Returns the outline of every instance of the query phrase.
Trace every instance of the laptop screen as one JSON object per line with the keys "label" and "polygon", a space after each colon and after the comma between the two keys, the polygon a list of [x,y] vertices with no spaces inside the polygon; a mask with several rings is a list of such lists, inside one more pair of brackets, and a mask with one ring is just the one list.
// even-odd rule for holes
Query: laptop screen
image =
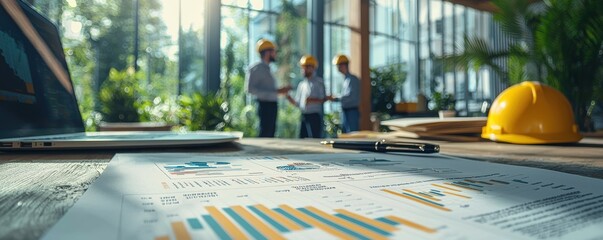
{"label": "laptop screen", "polygon": [[48,20],[19,0],[3,0],[0,4],[0,138],[7,138],[83,132],[84,128],[71,82],[57,28]]}

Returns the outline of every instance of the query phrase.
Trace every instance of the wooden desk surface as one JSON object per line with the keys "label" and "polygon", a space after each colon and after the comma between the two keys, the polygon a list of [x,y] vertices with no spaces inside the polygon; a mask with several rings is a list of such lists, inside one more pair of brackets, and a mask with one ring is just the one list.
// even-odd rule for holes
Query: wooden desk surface
{"label": "wooden desk surface", "polygon": [[[107,151],[75,151],[73,152],[17,153],[0,153],[0,227],[0,239],[37,239],[63,216],[66,212],[86,190],[89,186],[104,170],[115,152]],[[603,179],[603,139],[585,139],[578,144],[562,146],[526,145],[517,145],[488,142],[457,143],[439,142],[442,154],[463,157],[476,160],[542,168]],[[196,149],[180,149],[168,150],[174,152],[202,152],[211,156],[273,155],[319,153],[351,152],[346,150],[327,148],[318,144],[316,140],[270,139],[243,139],[239,143]],[[126,152],[166,152],[159,148],[158,150],[132,151]]]}

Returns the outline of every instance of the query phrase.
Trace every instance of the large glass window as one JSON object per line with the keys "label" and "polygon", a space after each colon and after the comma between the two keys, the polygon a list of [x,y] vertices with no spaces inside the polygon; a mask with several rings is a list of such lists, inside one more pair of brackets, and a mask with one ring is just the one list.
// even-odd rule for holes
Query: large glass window
{"label": "large glass window", "polygon": [[[302,55],[310,53],[307,30],[310,23],[307,18],[308,3],[304,0],[287,1],[275,0],[267,0],[241,1],[222,1],[222,34],[221,38],[222,58],[222,80],[227,89],[230,101],[230,110],[241,117],[233,116],[233,127],[244,132],[249,136],[257,136],[257,123],[255,104],[244,92],[244,86],[245,72],[249,65],[261,61],[255,45],[259,39],[263,38],[273,41],[277,46],[277,61],[272,65],[274,74],[279,86],[291,85],[295,89],[297,85],[303,78],[298,62]],[[279,113],[277,121],[276,137],[294,137],[298,136],[300,114],[298,110],[282,98],[279,103]]]}
{"label": "large glass window", "polygon": [[[349,17],[349,4],[347,0],[331,0],[325,2],[325,16],[324,41],[325,47],[324,56],[325,62],[322,66],[324,69],[324,73],[325,85],[328,95],[333,95],[337,96],[341,94],[344,77],[332,63],[331,61],[336,54],[344,54],[350,57],[350,38]],[[339,102],[330,102],[325,105],[325,112],[334,112],[339,111],[340,107]]]}
{"label": "large glass window", "polygon": [[[203,80],[203,11],[204,1],[190,0],[112,0],[104,1],[82,0],[54,1],[46,0],[32,1],[34,6],[58,25],[62,33],[62,38],[70,71],[75,87],[82,114],[88,130],[93,130],[100,121],[175,121],[174,115],[153,108],[169,101],[174,102],[177,94],[189,94],[200,91]],[[124,93],[121,97],[137,98],[118,101],[114,96]],[[133,101],[135,106],[123,106]],[[127,80],[129,85],[120,85]],[[136,94],[127,94],[131,89]]]}
{"label": "large glass window", "polygon": [[[119,87],[112,81],[131,75],[140,101],[132,113],[137,121],[177,121],[166,117],[180,95],[206,94],[208,82],[221,81],[221,93],[228,103],[230,128],[245,132],[247,136],[256,136],[255,104],[244,92],[244,78],[247,67],[260,59],[254,45],[259,38],[268,38],[279,46],[277,61],[272,67],[279,86],[290,85],[294,87],[303,79],[297,62],[302,55],[317,50],[310,47],[324,43],[322,68],[327,94],[340,95],[343,77],[331,63],[333,56],[340,53],[349,55],[351,30],[349,26],[350,2],[345,0],[221,0],[220,42],[220,69],[206,69],[206,56],[213,56],[206,47],[208,34],[205,21],[207,0],[109,0],[105,1],[87,0],[28,0],[39,10],[59,26],[77,96],[89,130],[101,120],[107,121],[120,120],[120,114],[111,110],[120,104],[107,105],[103,90]],[[418,93],[430,98],[435,91],[453,93],[458,101],[456,107],[461,116],[477,114],[482,101],[491,101],[502,88],[501,80],[487,69],[475,70],[446,69],[440,60],[441,56],[462,52],[464,35],[477,35],[494,42],[492,17],[488,14],[442,0],[370,0],[369,18],[370,44],[370,68],[377,70],[387,68],[394,69],[401,78],[399,88],[395,93],[395,102],[416,102]],[[298,126],[298,111],[285,101],[281,100],[277,130],[278,137],[296,137]],[[336,103],[330,102],[324,105],[326,113],[337,112],[341,107]],[[323,20],[323,39],[316,40],[312,36]],[[204,79],[209,76],[218,71],[221,79]],[[323,9],[325,14],[313,14],[312,9]],[[167,106],[166,110],[157,110],[154,106]],[[325,4],[320,8],[316,8],[314,4]]]}

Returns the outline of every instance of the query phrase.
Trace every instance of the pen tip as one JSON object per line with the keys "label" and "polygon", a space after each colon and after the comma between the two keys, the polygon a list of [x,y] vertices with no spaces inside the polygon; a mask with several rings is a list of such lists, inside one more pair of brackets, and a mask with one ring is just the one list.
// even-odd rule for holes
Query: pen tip
{"label": "pen tip", "polygon": [[320,144],[325,145],[331,145],[335,142],[333,141],[321,141]]}

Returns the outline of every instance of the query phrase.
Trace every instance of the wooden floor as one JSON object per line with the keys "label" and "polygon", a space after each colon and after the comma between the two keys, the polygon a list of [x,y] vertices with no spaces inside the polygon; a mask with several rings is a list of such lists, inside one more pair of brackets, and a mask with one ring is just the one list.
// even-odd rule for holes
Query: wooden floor
{"label": "wooden floor", "polygon": [[[114,153],[110,151],[74,151],[72,152],[32,153],[0,153],[0,227],[0,239],[37,239],[64,215],[90,185],[104,170]],[[603,139],[585,139],[578,144],[570,145],[556,145],[552,146],[538,145],[533,146],[505,144],[489,142],[456,143],[440,142],[442,154],[463,157],[476,160],[549,169],[564,172],[603,179]],[[197,149],[180,149],[168,150],[175,152],[192,151],[205,153],[209,156],[275,155],[319,153],[350,152],[345,150],[327,148],[319,144],[317,140],[253,139],[243,139],[239,143],[221,145]],[[164,148],[155,150],[133,151],[127,152],[165,152]]]}

